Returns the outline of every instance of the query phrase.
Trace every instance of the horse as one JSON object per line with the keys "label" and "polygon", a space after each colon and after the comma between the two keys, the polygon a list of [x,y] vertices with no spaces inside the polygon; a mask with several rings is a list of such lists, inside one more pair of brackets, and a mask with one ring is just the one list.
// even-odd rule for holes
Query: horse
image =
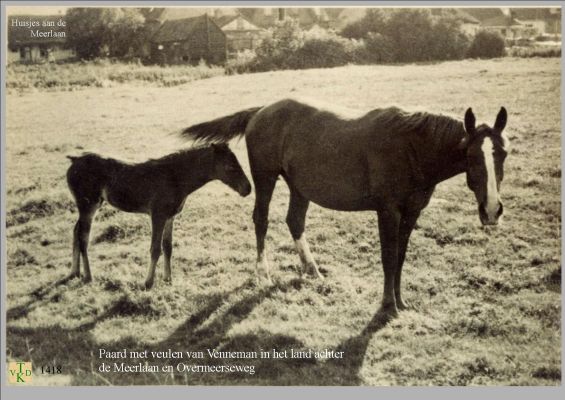
{"label": "horse", "polygon": [[251,193],[251,185],[236,157],[226,144],[208,146],[182,150],[157,159],[152,159],[142,163],[132,164],[110,158],[105,158],[93,153],[86,153],[79,157],[67,156],[72,163],[67,172],[67,180],[68,186],[74,197],[79,213],[79,217],[74,228],[72,268],[67,280],[80,276],[79,263],[81,255],[84,270],[83,281],[87,283],[92,280],[87,252],[91,222],[97,210],[105,201],[122,211],[148,214],[151,219],[152,230],[150,252],[150,261],[145,282],[145,289],[153,287],[156,265],[161,253],[161,246],[164,253],[164,281],[171,283],[171,265],[173,222],[175,217],[182,209],[188,195],[213,180],[219,180],[244,197]]}
{"label": "horse", "polygon": [[269,205],[278,175],[282,176],[290,189],[290,200],[286,221],[302,263],[302,269],[315,277],[323,278],[311,253],[304,234],[305,219],[310,201],[329,209],[345,211],[377,211],[384,280],[382,301],[379,311],[386,319],[396,316],[399,310],[408,308],[401,295],[401,274],[410,235],[422,210],[427,206],[437,183],[466,171],[468,185],[477,200],[480,222],[485,225],[495,225],[504,210],[499,194],[508,143],[503,132],[507,121],[507,110],[502,106],[493,127],[483,124],[477,126],[472,108],[466,110],[463,121],[449,116],[420,112],[409,113],[396,107],[376,109],[366,113],[335,111],[331,108],[288,98],[263,107],[254,107],[206,122],[197,124],[180,131],[180,136],[202,142],[226,142],[238,136],[245,137],[256,195],[253,217],[255,227],[257,251],[256,273],[258,281],[263,269],[267,284],[271,281],[264,241],[268,226]]}

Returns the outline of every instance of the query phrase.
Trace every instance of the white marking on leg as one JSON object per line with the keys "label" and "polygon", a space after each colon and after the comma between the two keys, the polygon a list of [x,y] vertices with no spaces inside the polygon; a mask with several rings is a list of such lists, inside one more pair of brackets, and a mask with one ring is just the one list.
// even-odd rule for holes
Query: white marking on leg
{"label": "white marking on leg", "polygon": [[303,267],[301,270],[301,273],[306,272],[316,277],[323,279],[323,277],[320,273],[317,265],[310,251],[309,246],[304,234],[302,234],[300,238],[295,241],[296,248],[299,254]]}
{"label": "white marking on leg", "polygon": [[314,260],[309,248],[308,242],[307,242],[304,233],[299,239],[295,240],[295,245],[300,258],[303,265],[313,264]]}
{"label": "white marking on leg", "polygon": [[264,273],[264,275],[266,279],[269,284],[271,283],[270,272],[270,268],[267,256],[267,252],[264,248],[263,250],[258,256],[256,266],[256,276],[258,283],[261,279],[261,269]]}
{"label": "white marking on leg", "polygon": [[494,148],[492,140],[486,136],[480,149],[483,151],[483,152],[487,174],[487,196],[485,209],[490,219],[494,219],[498,210],[498,190],[496,181],[496,177],[493,154]]}

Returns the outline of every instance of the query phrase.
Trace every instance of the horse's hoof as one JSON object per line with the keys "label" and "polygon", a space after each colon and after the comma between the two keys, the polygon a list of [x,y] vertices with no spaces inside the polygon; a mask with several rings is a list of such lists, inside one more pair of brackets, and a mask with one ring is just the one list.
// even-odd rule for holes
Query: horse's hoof
{"label": "horse's hoof", "polygon": [[154,283],[153,280],[146,280],[144,285],[146,290],[150,290],[153,286]]}
{"label": "horse's hoof", "polygon": [[80,277],[80,273],[78,272],[71,272],[69,275],[68,274],[64,280],[73,280],[71,279],[79,278]]}
{"label": "horse's hoof", "polygon": [[86,284],[90,283],[92,281],[92,277],[89,275],[85,276],[82,277],[82,282]]}
{"label": "horse's hoof", "polygon": [[317,265],[313,264],[314,263],[309,263],[304,268],[307,273],[311,278],[324,280],[325,279],[323,275],[319,272]]}
{"label": "horse's hoof", "polygon": [[379,322],[385,324],[389,322],[391,320],[397,317],[398,317],[398,310],[396,306],[397,305],[387,305],[385,306],[381,306],[377,313],[378,318]]}
{"label": "horse's hoof", "polygon": [[410,309],[411,307],[409,304],[402,300],[397,300],[396,303],[397,309],[400,311],[402,311]]}

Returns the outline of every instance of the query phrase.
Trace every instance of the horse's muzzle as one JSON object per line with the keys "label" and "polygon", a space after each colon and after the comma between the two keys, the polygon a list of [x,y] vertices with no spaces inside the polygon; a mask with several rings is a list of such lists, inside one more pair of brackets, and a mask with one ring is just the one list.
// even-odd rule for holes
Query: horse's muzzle
{"label": "horse's muzzle", "polygon": [[247,196],[251,193],[252,189],[251,184],[248,182],[244,183],[246,184],[240,185],[238,192],[242,197],[246,197]]}
{"label": "horse's muzzle", "polygon": [[503,204],[499,200],[497,211],[493,214],[487,212],[484,204],[482,202],[479,206],[479,215],[482,225],[487,226],[498,225],[499,218],[503,215]]}

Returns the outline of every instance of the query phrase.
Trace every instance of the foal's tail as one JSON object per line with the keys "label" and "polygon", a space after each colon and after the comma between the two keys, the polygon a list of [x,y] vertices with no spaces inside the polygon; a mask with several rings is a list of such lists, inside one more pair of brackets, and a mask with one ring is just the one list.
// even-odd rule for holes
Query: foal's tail
{"label": "foal's tail", "polygon": [[220,142],[224,143],[238,136],[243,136],[249,122],[252,118],[262,107],[254,107],[223,117],[191,126],[183,130],[180,134],[183,137],[206,143]]}

